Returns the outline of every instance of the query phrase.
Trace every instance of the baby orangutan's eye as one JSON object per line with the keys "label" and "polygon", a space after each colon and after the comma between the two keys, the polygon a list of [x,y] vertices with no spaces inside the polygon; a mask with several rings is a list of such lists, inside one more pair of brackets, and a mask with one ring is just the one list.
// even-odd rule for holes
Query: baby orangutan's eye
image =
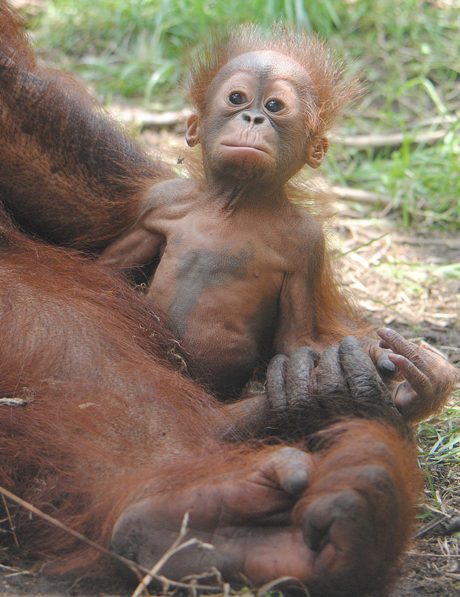
{"label": "baby orangutan's eye", "polygon": [[265,108],[270,112],[274,113],[278,112],[284,108],[284,107],[283,103],[277,100],[270,100],[265,104]]}
{"label": "baby orangutan's eye", "polygon": [[229,97],[230,104],[231,103],[235,105],[240,105],[247,102],[247,97],[242,93],[232,93]]}

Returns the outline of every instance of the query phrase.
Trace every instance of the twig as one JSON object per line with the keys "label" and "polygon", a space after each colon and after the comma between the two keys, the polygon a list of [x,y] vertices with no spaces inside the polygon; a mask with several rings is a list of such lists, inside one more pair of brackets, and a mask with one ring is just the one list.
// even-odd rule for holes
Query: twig
{"label": "twig", "polygon": [[445,240],[443,239],[415,237],[417,238],[409,238],[399,237],[398,242],[411,245],[435,245],[449,248],[450,249],[460,249],[460,241],[456,241],[452,239]]}
{"label": "twig", "polygon": [[406,556],[407,555],[410,556],[426,558],[433,558],[438,559],[436,558],[453,559],[460,559],[460,554],[437,554],[427,553],[411,552],[407,552]]}
{"label": "twig", "polygon": [[17,573],[15,572],[20,572],[21,570],[17,568],[0,564],[0,570],[5,571],[12,572]]}
{"label": "twig", "polygon": [[97,544],[80,533],[72,529],[63,523],[43,512],[31,504],[22,499],[1,486],[0,487],[0,492],[5,499],[5,497],[20,505],[44,520],[55,526],[96,550],[105,555],[115,559],[127,565],[131,569],[138,570],[144,573],[149,572],[148,570],[135,562],[124,557]]}
{"label": "twig", "polygon": [[34,576],[32,575],[34,574],[29,571],[20,571],[5,575],[5,577],[3,578],[8,579],[13,578],[18,576],[27,575]]}
{"label": "twig", "polygon": [[[449,360],[446,354],[440,350],[435,346],[429,343],[425,340],[420,341],[420,346],[440,356],[447,361]],[[451,317],[454,315],[450,315]]]}
{"label": "twig", "polygon": [[15,545],[18,550],[20,548],[19,544],[11,516],[10,515],[9,509],[4,495],[2,493],[2,500],[5,510],[10,527],[14,540]]}
{"label": "twig", "polygon": [[424,525],[413,535],[412,539],[414,540],[418,538],[422,537],[435,528],[441,524],[445,523],[447,516],[446,514],[441,514],[438,518]]}
{"label": "twig", "polygon": [[355,202],[368,205],[373,205],[380,204],[384,206],[392,205],[394,203],[394,199],[389,196],[359,189],[353,189],[336,186],[332,186],[327,188],[322,192],[326,195],[331,195],[337,199]]}
{"label": "twig", "polygon": [[0,398],[0,407],[3,406],[24,406],[33,401],[29,399],[13,398]]}
{"label": "twig", "polygon": [[[49,523],[59,528],[95,550],[128,566],[137,576],[137,572],[141,572],[145,575],[149,575],[151,570],[135,562],[101,546],[86,537],[80,533],[72,529],[63,523],[43,512],[31,504],[20,498],[6,489],[0,486],[0,494],[23,507]],[[191,587],[187,584],[170,580],[162,576],[157,576],[160,581],[174,587],[188,589]],[[221,591],[221,588],[195,585],[196,589],[210,591]]]}
{"label": "twig", "polygon": [[[187,511],[184,516],[179,534],[171,546],[142,580],[131,597],[140,597],[140,596],[144,590],[148,595],[147,587],[153,579],[159,580],[163,584],[170,584],[169,580],[163,576],[158,575],[158,573],[164,565],[173,555],[186,548],[194,545],[198,545],[205,549],[214,549],[213,545],[201,541],[195,538],[193,538],[181,544],[181,543],[187,532],[187,528],[189,520],[189,512]],[[196,588],[198,586],[192,585]]]}
{"label": "twig", "polygon": [[338,254],[338,255],[334,256],[334,259],[338,259],[343,257],[351,253],[353,253],[361,249],[362,248],[369,246],[375,242],[387,236],[388,236],[389,232],[383,234],[376,238],[374,238],[369,241],[365,243],[363,243],[349,250]]}
{"label": "twig", "polygon": [[262,586],[257,592],[257,597],[262,597],[272,592],[275,587],[286,582],[293,582],[301,588],[306,596],[307,597],[312,597],[308,589],[304,583],[295,577],[285,576],[272,581]]}
{"label": "twig", "polygon": [[424,133],[420,133],[412,137],[410,134],[397,133],[384,135],[367,135],[349,136],[337,139],[347,147],[364,148],[370,148],[393,147],[401,145],[407,140],[410,139],[412,143],[420,144],[424,143],[431,144],[445,137],[449,131],[445,130],[438,130]]}
{"label": "twig", "polygon": [[185,123],[192,112],[186,108],[180,111],[168,112],[155,112],[136,107],[125,106],[118,104],[112,104],[109,111],[118,119],[126,125],[131,126],[134,124],[139,124],[142,130],[149,128],[162,128],[171,127],[181,123]]}

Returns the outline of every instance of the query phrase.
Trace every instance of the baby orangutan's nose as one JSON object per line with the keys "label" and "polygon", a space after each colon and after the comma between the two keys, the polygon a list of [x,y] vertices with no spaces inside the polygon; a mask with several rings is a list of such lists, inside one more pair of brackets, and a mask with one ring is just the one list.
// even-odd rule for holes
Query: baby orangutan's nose
{"label": "baby orangutan's nose", "polygon": [[243,112],[242,115],[243,120],[249,123],[258,124],[262,124],[265,120],[265,116],[260,115],[256,115],[249,112]]}

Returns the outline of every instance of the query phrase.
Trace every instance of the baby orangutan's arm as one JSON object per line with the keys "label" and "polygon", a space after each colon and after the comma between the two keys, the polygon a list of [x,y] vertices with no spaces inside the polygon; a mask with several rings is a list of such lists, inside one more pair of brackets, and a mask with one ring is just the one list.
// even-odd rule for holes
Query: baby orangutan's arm
{"label": "baby orangutan's arm", "polygon": [[177,180],[172,180],[153,185],[143,198],[138,219],[131,228],[103,251],[98,260],[101,264],[116,268],[127,273],[132,269],[141,267],[149,264],[161,255],[160,247],[166,242],[166,237],[161,228],[161,221],[168,218],[168,211],[176,196],[178,191],[177,187],[182,183]]}
{"label": "baby orangutan's arm", "polygon": [[356,313],[353,307],[341,291],[333,273],[330,258],[327,253],[324,234],[320,225],[311,216],[308,221],[308,236],[301,237],[300,233],[296,253],[291,257],[292,269],[286,273],[280,295],[279,308],[279,320],[274,342],[274,349],[276,353],[289,355],[296,349],[302,346],[309,346],[320,351],[340,341],[349,334],[364,337],[370,333],[370,329]]}
{"label": "baby orangutan's arm", "polygon": [[[280,321],[275,341],[275,351],[289,356],[300,346],[308,346],[320,351],[339,342],[348,335],[356,336],[387,385],[394,403],[406,422],[413,422],[421,420],[436,412],[444,405],[452,390],[458,377],[457,369],[433,353],[408,341],[392,330],[379,330],[381,342],[373,338],[371,328],[361,321],[345,298],[337,288],[330,270],[330,263],[325,253],[324,238],[318,234],[316,241],[311,240],[308,266],[305,270],[292,273],[286,277],[280,300]],[[320,383],[317,389],[322,396],[330,394]],[[397,382],[391,377],[397,370],[404,377]],[[328,350],[321,355],[321,363],[326,363]],[[359,361],[355,361],[355,366],[360,367]]]}
{"label": "baby orangutan's arm", "polygon": [[158,256],[159,248],[164,242],[164,237],[160,234],[154,234],[147,230],[142,226],[142,222],[138,222],[129,232],[107,247],[98,259],[99,263],[123,270],[129,270],[136,267],[140,267],[148,264]]}
{"label": "baby orangutan's arm", "polygon": [[[165,241],[164,235],[154,232],[146,227],[146,222],[148,221],[150,213],[154,208],[147,209],[147,205],[143,205],[144,209],[134,225],[124,234],[106,248],[98,258],[100,264],[115,268],[126,273],[133,269],[147,265],[159,256],[159,248]],[[154,189],[151,189],[144,203],[148,200],[152,203],[155,193]]]}
{"label": "baby orangutan's arm", "polygon": [[184,209],[184,205],[191,194],[193,200],[194,186],[187,179],[173,179],[153,185],[145,194],[141,203],[140,214],[135,223],[128,231],[105,249],[98,259],[99,263],[126,271],[148,265],[163,254],[163,247],[167,240],[168,223],[177,218],[177,212]]}

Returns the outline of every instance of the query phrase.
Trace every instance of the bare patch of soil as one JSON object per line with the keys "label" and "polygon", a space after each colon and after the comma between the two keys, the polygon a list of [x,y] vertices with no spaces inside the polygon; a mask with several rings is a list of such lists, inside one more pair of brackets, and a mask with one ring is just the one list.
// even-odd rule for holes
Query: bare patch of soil
{"label": "bare patch of soil", "polygon": [[357,301],[362,312],[375,324],[393,327],[415,340],[422,339],[442,351],[455,363],[460,363],[460,235],[456,233],[433,233],[425,231],[420,233],[401,229],[396,221],[372,219],[344,219],[338,215],[335,228],[342,252],[347,254],[339,259],[343,281]]}

